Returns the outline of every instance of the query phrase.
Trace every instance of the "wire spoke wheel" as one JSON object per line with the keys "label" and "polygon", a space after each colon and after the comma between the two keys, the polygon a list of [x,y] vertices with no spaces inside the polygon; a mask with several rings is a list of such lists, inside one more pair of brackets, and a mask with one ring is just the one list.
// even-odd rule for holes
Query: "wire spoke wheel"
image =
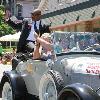
{"label": "wire spoke wheel", "polygon": [[62,78],[58,72],[54,71],[49,71],[49,72],[43,75],[40,81],[39,92],[39,96],[40,100],[57,100],[58,96],[58,93],[61,91],[62,87],[62,82],[63,84]]}
{"label": "wire spoke wheel", "polygon": [[6,81],[3,87],[2,94],[2,100],[13,100],[12,94],[12,90],[11,85],[7,82]]}
{"label": "wire spoke wheel", "polygon": [[[40,97],[43,98],[41,100],[57,100],[57,90],[56,90],[56,87],[54,81],[50,79],[53,77],[49,76],[46,78],[46,80],[44,80],[44,83],[42,85],[41,93],[40,92],[41,96]],[[42,94],[41,93],[42,93]]]}

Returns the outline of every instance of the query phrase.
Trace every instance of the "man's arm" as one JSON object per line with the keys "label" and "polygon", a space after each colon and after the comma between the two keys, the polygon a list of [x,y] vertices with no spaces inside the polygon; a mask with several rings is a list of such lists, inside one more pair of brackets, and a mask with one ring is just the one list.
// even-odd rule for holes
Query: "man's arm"
{"label": "man's arm", "polygon": [[13,17],[15,16],[9,17],[11,16],[10,12],[6,11],[4,18],[6,23],[12,27],[13,28],[18,29],[22,29],[22,22],[16,22],[18,23],[15,22],[16,18]]}
{"label": "man's arm", "polygon": [[18,23],[13,22],[10,18],[8,21],[5,22],[13,28],[16,29],[20,29],[21,31],[22,27],[22,22]]}

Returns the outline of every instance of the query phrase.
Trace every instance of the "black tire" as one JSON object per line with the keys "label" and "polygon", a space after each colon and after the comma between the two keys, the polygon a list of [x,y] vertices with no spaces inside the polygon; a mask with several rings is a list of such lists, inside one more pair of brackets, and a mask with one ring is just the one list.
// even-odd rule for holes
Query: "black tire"
{"label": "black tire", "polygon": [[[2,92],[2,100],[24,100],[24,98],[19,96],[20,95],[17,95],[14,93],[18,91],[14,91],[13,86],[12,87],[11,82],[7,81],[5,81],[3,85]],[[18,92],[17,94],[19,94]]]}
{"label": "black tire", "polygon": [[63,89],[63,91],[60,95],[58,99],[59,100],[82,100],[75,92],[71,90],[68,90],[64,91]]}
{"label": "black tire", "polygon": [[100,100],[100,96],[90,87],[87,85],[79,83],[74,83],[76,84],[72,84],[67,86],[63,88],[59,94],[58,99],[59,100]]}
{"label": "black tire", "polygon": [[62,78],[62,77],[59,72],[51,70],[49,71],[45,74],[43,75],[40,81],[39,92],[39,96],[40,100],[57,100],[57,97],[59,93],[62,89],[64,86],[64,82]]}
{"label": "black tire", "polygon": [[[16,88],[15,84],[12,83],[14,82],[9,81],[11,80],[5,77],[5,81],[2,82],[2,90],[1,88],[2,92],[1,94],[2,96],[2,100],[29,100],[27,98],[27,92],[25,96],[25,94],[23,96],[20,92],[22,91],[17,90],[19,88],[20,88],[22,87],[17,87],[17,88],[16,90]],[[23,88],[23,93],[25,93],[25,88],[24,90]],[[8,96],[10,96],[10,99],[9,98]],[[5,99],[5,98],[6,98],[7,99]]]}

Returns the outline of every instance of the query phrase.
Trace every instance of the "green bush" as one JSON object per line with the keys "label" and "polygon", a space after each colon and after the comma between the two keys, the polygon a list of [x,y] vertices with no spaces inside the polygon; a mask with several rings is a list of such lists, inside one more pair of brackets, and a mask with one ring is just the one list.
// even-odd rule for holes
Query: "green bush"
{"label": "green bush", "polygon": [[13,34],[17,31],[15,30],[14,29],[4,22],[4,15],[5,11],[4,13],[5,7],[2,5],[0,5],[0,36],[6,35],[9,34]]}

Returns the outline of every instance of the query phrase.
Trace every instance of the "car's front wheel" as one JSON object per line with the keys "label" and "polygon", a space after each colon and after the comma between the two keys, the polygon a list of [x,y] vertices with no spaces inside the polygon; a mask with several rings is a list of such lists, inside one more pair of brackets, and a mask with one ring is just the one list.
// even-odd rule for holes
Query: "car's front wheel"
{"label": "car's front wheel", "polygon": [[58,94],[61,90],[63,88],[63,84],[64,84],[63,80],[59,72],[55,71],[50,71],[48,72],[42,76],[41,80],[40,81],[39,92],[39,96],[40,100],[57,100]]}
{"label": "car's front wheel", "polygon": [[2,100],[13,100],[12,89],[12,88],[9,82],[5,82],[3,87],[2,94]]}
{"label": "car's front wheel", "polygon": [[27,100],[26,98],[24,99],[24,97],[20,95],[20,93],[15,89],[11,83],[12,82],[6,81],[5,81],[2,88],[2,100]]}

